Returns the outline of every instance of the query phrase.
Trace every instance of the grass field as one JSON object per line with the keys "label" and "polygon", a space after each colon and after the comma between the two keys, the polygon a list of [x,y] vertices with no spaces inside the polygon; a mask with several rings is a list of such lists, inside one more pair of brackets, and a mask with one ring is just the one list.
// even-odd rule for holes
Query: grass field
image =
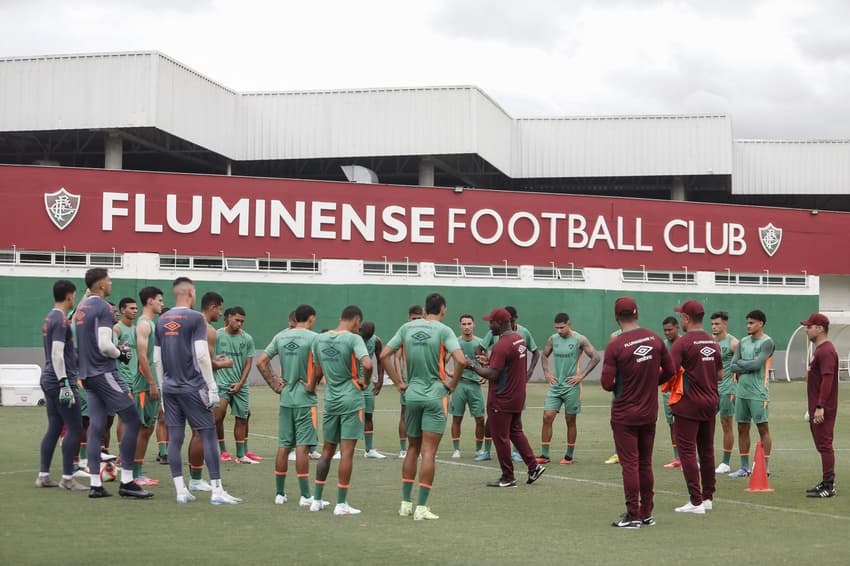
{"label": "grass field", "polygon": [[[820,462],[804,420],[805,384],[797,382],[772,385],[771,420],[774,448],[771,464],[773,493],[745,493],[746,480],[719,477],[714,510],[705,516],[675,514],[673,509],[688,499],[681,471],[661,468],[671,456],[666,426],[659,427],[655,450],[655,525],[630,532],[608,526],[624,509],[619,467],[601,463],[613,452],[608,417],[609,398],[595,382],[586,385],[574,466],[552,465],[535,485],[500,491],[483,485],[499,476],[497,462],[474,463],[472,418],[464,419],[462,460],[450,460],[451,441],[448,435],[442,441],[430,506],[442,518],[427,523],[398,517],[401,461],[397,459],[397,395],[390,386],[379,396],[376,414],[376,447],[393,456],[385,460],[366,460],[359,445],[348,500],[364,512],[356,517],[334,517],[330,509],[317,514],[298,508],[294,466],[287,484],[290,503],[274,506],[273,456],[276,449],[277,400],[269,390],[256,386],[252,399],[251,450],[270,459],[257,466],[222,464],[223,481],[229,492],[245,499],[243,505],[215,507],[203,496],[191,505],[177,505],[167,466],[156,465],[152,446],[145,470],[148,475],[162,481],[153,500],[89,500],[85,494],[33,488],[38,466],[38,445],[46,423],[42,408],[0,407],[3,458],[0,467],[0,564],[155,563],[336,564],[503,564],[535,561],[583,564],[723,564],[850,563],[850,494],[839,491],[845,477],[850,476],[850,443],[846,418],[839,417],[836,438],[839,496],[829,500],[805,499],[803,490],[820,480]],[[538,451],[544,385],[531,385],[524,423],[532,446]],[[566,427],[558,420],[552,450],[553,459],[560,459]],[[327,500],[336,498],[334,464],[328,479]],[[58,450],[52,465],[52,477],[58,479],[61,466]],[[848,387],[842,383],[841,399],[847,399]],[[118,484],[106,484],[116,495]]]}

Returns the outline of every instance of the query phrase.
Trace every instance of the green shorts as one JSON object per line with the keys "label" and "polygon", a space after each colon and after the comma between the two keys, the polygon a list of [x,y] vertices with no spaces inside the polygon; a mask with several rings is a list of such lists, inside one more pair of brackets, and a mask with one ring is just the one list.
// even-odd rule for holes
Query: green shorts
{"label": "green shorts", "polygon": [[365,406],[364,411],[366,414],[370,414],[374,413],[375,407],[375,396],[372,389],[371,385],[372,384],[368,385],[366,390],[362,391]]}
{"label": "green shorts", "polygon": [[324,414],[323,419],[323,441],[326,443],[339,444],[341,440],[362,440],[364,437],[364,429],[363,410],[360,410],[340,415],[334,415]]}
{"label": "green shorts", "polygon": [[719,416],[722,418],[727,418],[735,415],[735,395],[732,393],[725,394],[721,393],[719,396],[719,404],[718,402]]}
{"label": "green shorts", "polygon": [[736,422],[741,423],[747,423],[754,422],[757,424],[768,422],[769,411],[768,410],[768,401],[738,398],[735,402],[735,412]]}
{"label": "green shorts", "polygon": [[463,416],[467,404],[471,416],[476,417],[483,417],[485,413],[485,402],[481,386],[476,381],[475,383],[465,379],[461,380],[451,397],[449,404],[449,411],[451,415],[461,417]]}
{"label": "green shorts", "polygon": [[140,417],[142,426],[148,428],[155,427],[160,410],[161,400],[151,400],[149,392],[146,391],[132,394]]}
{"label": "green shorts", "polygon": [[565,413],[574,415],[580,413],[582,408],[581,395],[581,384],[568,387],[567,390],[551,388],[547,394],[544,401],[544,411],[554,411],[559,412],[562,405],[564,405]]}
{"label": "green shorts", "polygon": [[78,394],[77,399],[82,417],[88,417],[87,397],[87,393],[83,385],[83,381],[78,379]]}
{"label": "green shorts", "polygon": [[445,396],[441,398],[429,400],[408,402],[406,406],[405,421],[406,431],[408,437],[420,438],[423,432],[429,432],[444,435],[447,421],[447,408],[448,400]]}
{"label": "green shorts", "polygon": [[279,447],[292,449],[298,446],[314,446],[318,445],[317,422],[317,407],[281,407],[279,409]]}
{"label": "green shorts", "polygon": [[249,414],[249,393],[248,388],[244,387],[234,395],[228,394],[229,385],[223,386],[225,387],[219,386],[219,396],[222,401],[228,401],[231,409],[231,414],[236,417],[247,419]]}
{"label": "green shorts", "polygon": [[668,425],[672,426],[674,421],[674,417],[672,412],[672,408],[669,403],[670,398],[671,394],[668,392],[662,392],[662,402],[666,419]]}

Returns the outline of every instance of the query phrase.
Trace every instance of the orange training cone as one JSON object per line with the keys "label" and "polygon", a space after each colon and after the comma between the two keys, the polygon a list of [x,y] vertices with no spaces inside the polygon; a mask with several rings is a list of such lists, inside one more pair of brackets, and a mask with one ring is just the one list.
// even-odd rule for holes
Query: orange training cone
{"label": "orange training cone", "polygon": [[755,457],[748,487],[745,490],[749,492],[771,492],[775,491],[769,485],[763,447],[762,443],[758,441],[756,448]]}

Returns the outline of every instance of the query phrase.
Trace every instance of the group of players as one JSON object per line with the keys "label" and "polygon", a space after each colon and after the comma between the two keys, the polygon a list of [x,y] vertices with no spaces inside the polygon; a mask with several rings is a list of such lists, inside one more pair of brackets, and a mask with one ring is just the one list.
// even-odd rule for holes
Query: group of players
{"label": "group of players", "polygon": [[[275,460],[276,504],[287,503],[285,484],[290,459],[295,461],[301,506],[318,512],[331,504],[322,498],[331,461],[339,458],[336,516],[361,513],[347,502],[356,442],[365,439],[367,458],[385,458],[372,444],[374,403],[386,373],[400,392],[399,456],[403,458],[401,515],[419,520],[438,519],[427,504],[433,481],[437,449],[451,413],[452,458],[460,458],[460,430],[466,407],[475,419],[476,461],[490,460],[491,445],[495,446],[502,474],[490,487],[516,488],[513,461],[527,464],[529,485],[540,478],[549,462],[553,423],[563,405],[567,427],[567,450],[560,464],[573,464],[577,433],[576,418],[581,410],[581,383],[603,359],[587,338],[572,329],[568,314],[558,313],[542,354],[542,369],[550,387],[545,399],[540,454],[535,456],[521,427],[526,384],[541,356],[532,335],[518,323],[515,308],[495,309],[486,317],[491,329],[483,338],[476,337],[473,314],[461,315],[459,336],[443,323],[447,304],[440,294],[430,294],[422,306],[410,307],[407,320],[385,346],[356,305],[343,309],[336,329],[315,333],[316,309],[302,304],[290,315],[290,327],[279,332],[257,358],[257,368],[271,389],[280,395],[278,451]],[[248,449],[249,400],[247,379],[255,351],[253,339],[242,328],[246,314],[240,306],[226,309],[224,327],[217,331],[210,325],[221,317],[224,299],[214,291],[204,295],[197,313],[194,283],[185,277],[173,283],[174,307],[164,313],[162,289],[147,287],[138,292],[143,314],[133,298],[119,303],[120,321],[106,298],[112,291],[107,270],[96,268],[86,272],[87,295],[75,309],[76,290],[72,282],[60,279],[54,286],[55,305],[43,324],[45,363],[42,380],[48,411],[48,430],[41,444],[41,467],[36,486],[89,491],[89,498],[108,497],[99,477],[101,451],[88,449],[89,488],[74,481],[76,455],[83,436],[81,400],[87,401],[87,445],[99,446],[111,412],[119,416],[120,496],[150,499],[154,494],[144,488],[159,483],[142,475],[142,462],[155,428],[160,448],[157,460],[169,464],[179,503],[195,500],[194,491],[211,491],[212,504],[240,503],[222,488],[219,462],[232,459],[224,446],[223,421],[229,406],[235,419],[236,463],[252,464],[263,460]],[[703,307],[694,300],[677,307],[685,334],[680,337],[678,321],[671,316],[663,321],[665,340],[637,325],[637,305],[627,297],[618,299],[614,317],[619,327],[606,348],[601,385],[614,392],[611,422],[627,500],[627,511],[613,526],[635,528],[653,524],[651,454],[658,408],[657,385],[661,385],[675,458],[667,467],[682,467],[691,498],[679,512],[702,513],[712,508],[714,473],[727,473],[734,442],[733,419],[738,422],[741,466],[731,477],[749,476],[749,426],[756,422],[767,460],[770,454],[766,375],[775,346],[764,332],[765,314],[756,310],[747,315],[747,336],[739,341],[727,333],[728,314],[718,311],[711,316],[712,336],[702,331]],[[818,379],[809,378],[812,431],[824,461],[823,480],[808,495],[828,498],[835,494],[831,436],[837,403],[836,373],[828,355],[815,355]],[[815,313],[803,323],[818,352],[828,352],[828,319]],[[64,426],[63,473],[58,485],[49,478],[50,460]],[[714,470],[714,421],[718,408],[723,429],[723,462]],[[181,455],[187,421],[193,434],[189,447],[190,483],[184,484]],[[319,454],[317,385],[324,380],[323,445]],[[309,460],[318,459],[312,492],[309,481]],[[280,373],[276,373],[270,361],[279,355]],[[418,471],[419,485],[415,507],[412,499]],[[486,404],[481,384],[490,381]],[[205,462],[211,482],[200,477]]]}

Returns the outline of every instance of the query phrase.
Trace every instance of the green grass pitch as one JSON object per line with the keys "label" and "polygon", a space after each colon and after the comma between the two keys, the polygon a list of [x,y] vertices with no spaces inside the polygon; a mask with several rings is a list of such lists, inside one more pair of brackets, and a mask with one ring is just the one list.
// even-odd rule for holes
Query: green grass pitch
{"label": "green grass pitch", "polygon": [[[574,466],[558,465],[566,435],[562,417],[556,423],[552,447],[553,464],[536,484],[507,491],[484,487],[499,476],[497,462],[474,463],[473,420],[467,416],[463,425],[462,460],[451,460],[451,438],[447,433],[441,444],[434,487],[429,504],[440,520],[422,523],[398,516],[401,460],[397,459],[398,394],[389,386],[377,397],[375,447],[391,456],[385,460],[365,460],[359,444],[348,501],[364,512],[355,517],[334,517],[330,509],[315,514],[298,508],[294,465],[287,483],[289,504],[274,506],[273,458],[276,448],[277,402],[271,391],[258,385],[252,389],[251,450],[268,458],[260,465],[221,464],[224,483],[229,492],[244,499],[242,506],[210,506],[206,494],[190,505],[177,505],[168,468],[154,463],[155,447],[151,445],[145,467],[146,474],[161,481],[150,501],[121,500],[115,482],[106,486],[117,496],[104,500],[89,500],[85,494],[35,488],[39,442],[46,423],[43,408],[0,407],[2,438],[0,472],[0,564],[164,563],[259,564],[513,564],[536,561],[582,564],[785,564],[789,563],[850,564],[850,491],[841,492],[850,474],[850,443],[846,400],[840,412],[836,433],[838,496],[827,500],[806,499],[804,489],[820,481],[820,463],[805,420],[805,386],[802,382],[773,384],[770,421],[774,447],[771,463],[773,493],[745,493],[747,480],[719,477],[714,510],[705,516],[679,515],[672,510],[688,499],[681,471],[661,468],[671,457],[669,434],[662,419],[655,443],[655,526],[632,531],[611,528],[610,524],[624,509],[619,466],[602,464],[613,451],[609,423],[609,397],[595,382],[586,384]],[[525,430],[536,452],[539,448],[544,385],[529,385],[528,409],[524,415]],[[334,462],[324,496],[332,501],[336,498]],[[57,449],[52,466],[52,478],[60,477],[60,456]],[[720,456],[720,425],[715,438]],[[233,452],[232,432],[228,431],[228,446]],[[850,393],[842,383],[841,399]],[[737,447],[731,465],[738,466]]]}

